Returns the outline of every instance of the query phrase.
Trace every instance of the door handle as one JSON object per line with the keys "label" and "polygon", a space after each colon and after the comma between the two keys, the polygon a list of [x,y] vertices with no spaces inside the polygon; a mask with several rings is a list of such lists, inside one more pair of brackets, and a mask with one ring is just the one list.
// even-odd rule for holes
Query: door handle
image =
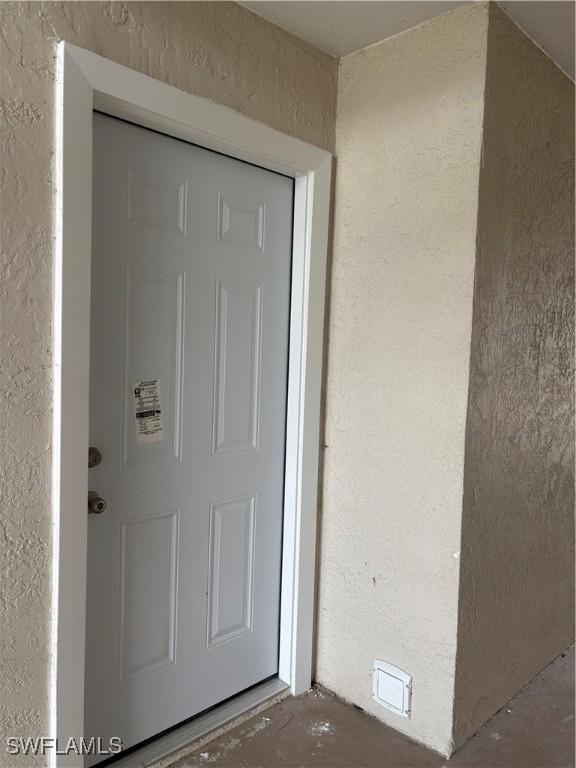
{"label": "door handle", "polygon": [[91,446],[89,447],[88,460],[88,467],[91,468],[98,466],[102,460],[102,455],[100,451],[96,448]]}
{"label": "door handle", "polygon": [[93,491],[89,491],[88,496],[88,513],[91,514],[92,513],[99,514],[103,513],[106,509],[107,505],[106,501],[97,493]]}

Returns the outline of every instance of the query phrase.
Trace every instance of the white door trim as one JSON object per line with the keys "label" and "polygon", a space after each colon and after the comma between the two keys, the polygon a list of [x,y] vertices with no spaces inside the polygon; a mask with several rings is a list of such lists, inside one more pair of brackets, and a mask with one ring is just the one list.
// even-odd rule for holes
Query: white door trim
{"label": "white door trim", "polygon": [[68,43],[59,43],[56,104],[55,217],[53,420],[52,497],[54,528],[53,614],[51,700],[52,735],[59,737],[61,748],[71,736],[83,736],[87,522],[91,224],[92,212],[92,113],[95,109],[293,177],[295,179],[295,203],[285,488],[285,511],[282,579],[279,676],[296,695],[309,688],[311,680],[321,377],[331,165],[331,154],[217,104],[182,91]]}

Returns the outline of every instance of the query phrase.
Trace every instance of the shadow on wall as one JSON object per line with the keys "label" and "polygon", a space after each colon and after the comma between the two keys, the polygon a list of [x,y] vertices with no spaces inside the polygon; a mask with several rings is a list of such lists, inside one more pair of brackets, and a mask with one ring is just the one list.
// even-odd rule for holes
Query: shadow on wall
{"label": "shadow on wall", "polygon": [[469,398],[466,439],[458,645],[455,704],[455,740],[458,747],[520,688],[574,640],[574,84],[510,20],[494,3],[490,6],[483,155],[480,186]]}

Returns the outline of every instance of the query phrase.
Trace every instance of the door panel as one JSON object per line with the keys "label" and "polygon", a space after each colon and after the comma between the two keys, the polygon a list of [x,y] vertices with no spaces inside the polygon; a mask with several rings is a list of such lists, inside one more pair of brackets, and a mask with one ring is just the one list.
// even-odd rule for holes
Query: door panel
{"label": "door panel", "polygon": [[211,504],[210,533],[210,574],[208,588],[209,607],[208,612],[208,647],[223,642],[252,630],[253,624],[252,608],[253,598],[253,591],[255,507],[256,497],[252,496]]}
{"label": "door panel", "polygon": [[121,736],[126,748],[181,722],[277,672],[293,190],[291,179],[102,115],[94,115],[94,188],[91,329],[90,442],[104,455],[101,464],[89,471],[90,489],[107,499],[106,512],[89,517],[86,673],[86,736]]}
{"label": "door panel", "polygon": [[214,453],[234,452],[257,450],[261,344],[262,284],[234,284],[217,279],[216,311],[215,397],[214,408]]}
{"label": "door panel", "polygon": [[[150,464],[160,460],[181,459],[182,378],[183,374],[184,330],[185,273],[169,274],[158,268],[147,268],[137,265],[126,269],[125,279],[126,291],[124,319],[124,368],[126,385],[124,389],[124,464]],[[133,389],[136,382],[154,380],[159,383],[163,422],[163,440],[154,441],[154,445],[140,437],[134,427],[134,402]]]}
{"label": "door panel", "polygon": [[163,514],[125,521],[121,526],[120,585],[120,681],[143,674],[173,663],[175,659],[176,612],[176,582],[178,510]]}

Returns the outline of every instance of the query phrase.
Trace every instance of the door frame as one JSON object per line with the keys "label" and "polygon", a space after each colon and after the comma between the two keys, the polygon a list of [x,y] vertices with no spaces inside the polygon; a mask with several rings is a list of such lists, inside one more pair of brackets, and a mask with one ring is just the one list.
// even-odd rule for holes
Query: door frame
{"label": "door frame", "polygon": [[221,105],[180,90],[66,42],[58,44],[56,89],[55,218],[55,249],[53,315],[53,429],[52,454],[53,572],[52,614],[51,731],[62,744],[83,734],[86,588],[89,392],[91,221],[92,217],[92,115],[94,109],[295,178],[295,187],[284,506],[284,532],[282,562],[279,677],[296,696],[311,685],[321,382],[327,248],[332,157],[328,152],[284,134]]}

